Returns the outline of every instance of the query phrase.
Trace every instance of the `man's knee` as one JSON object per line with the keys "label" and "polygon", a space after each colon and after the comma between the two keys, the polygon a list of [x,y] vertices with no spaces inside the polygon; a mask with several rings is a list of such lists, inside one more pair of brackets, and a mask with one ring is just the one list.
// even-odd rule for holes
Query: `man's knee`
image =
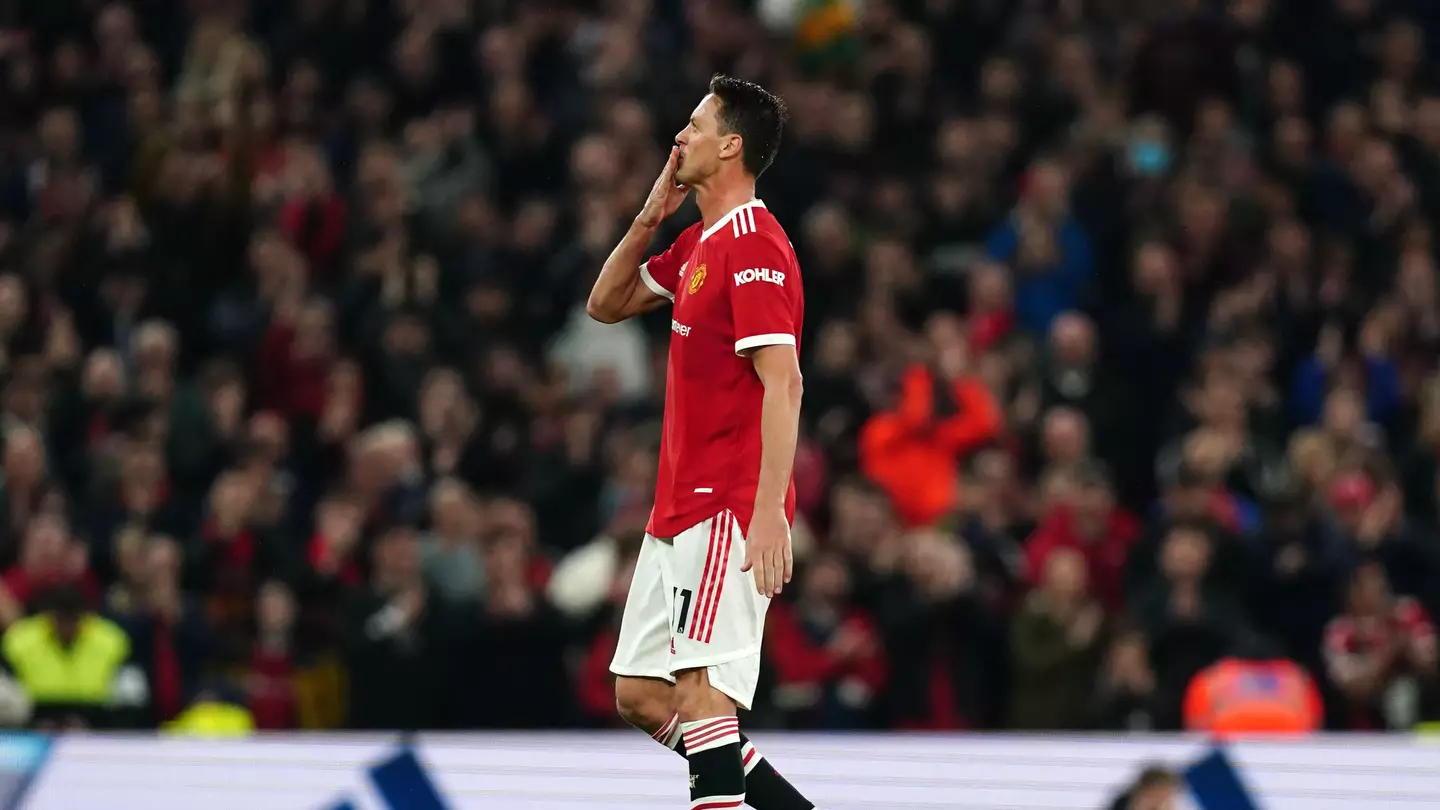
{"label": "man's knee", "polygon": [[656,679],[620,676],[616,678],[615,691],[617,712],[626,722],[653,734],[674,714],[674,689],[668,682]]}
{"label": "man's knee", "polygon": [[675,697],[676,708],[682,720],[696,720],[736,714],[737,707],[733,699],[718,690],[710,683],[707,668],[680,671],[676,676]]}

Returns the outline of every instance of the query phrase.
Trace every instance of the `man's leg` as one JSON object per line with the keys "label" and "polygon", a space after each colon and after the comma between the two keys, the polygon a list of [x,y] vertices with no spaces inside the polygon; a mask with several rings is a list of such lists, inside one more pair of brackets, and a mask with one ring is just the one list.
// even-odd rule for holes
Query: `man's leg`
{"label": "man's leg", "polygon": [[[616,684],[617,707],[622,718],[627,722],[651,735],[653,739],[685,757],[687,753],[681,729],[680,715],[675,710],[677,689],[665,680],[648,678],[618,677]],[[739,736],[741,761],[744,773],[745,802],[758,810],[811,810],[815,806],[769,764],[742,732]]]}
{"label": "man's leg", "polygon": [[707,669],[697,668],[677,672],[676,692],[679,723],[690,772],[691,810],[728,810],[744,804],[746,792],[736,705],[732,699],[711,687]]}

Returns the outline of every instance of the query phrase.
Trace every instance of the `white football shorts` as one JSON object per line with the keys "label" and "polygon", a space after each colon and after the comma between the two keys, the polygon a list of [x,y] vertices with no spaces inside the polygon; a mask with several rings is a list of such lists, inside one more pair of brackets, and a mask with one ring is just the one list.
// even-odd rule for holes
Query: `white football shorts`
{"label": "white football shorts", "polygon": [[770,598],[757,593],[751,575],[742,571],[745,539],[733,515],[728,510],[669,539],[644,536],[625,605],[616,653],[609,670],[620,676],[661,678],[674,683],[674,672],[706,667],[711,685],[736,701],[740,707],[749,709],[758,683],[763,629]]}

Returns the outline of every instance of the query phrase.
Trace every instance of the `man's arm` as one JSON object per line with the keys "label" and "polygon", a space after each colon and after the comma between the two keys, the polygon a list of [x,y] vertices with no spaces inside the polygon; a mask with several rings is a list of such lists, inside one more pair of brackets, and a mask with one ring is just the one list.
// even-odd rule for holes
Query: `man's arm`
{"label": "man's arm", "polygon": [[658,308],[669,301],[669,297],[658,293],[642,281],[640,265],[655,234],[656,226],[647,226],[637,218],[606,260],[587,300],[586,311],[592,318],[603,323],[616,323]]}
{"label": "man's arm", "polygon": [[675,174],[678,164],[678,148],[672,148],[669,158],[656,180],[644,205],[625,235],[607,259],[587,301],[587,314],[603,323],[615,323],[657,308],[673,298],[666,288],[655,282],[640,265],[643,256],[663,220],[675,212],[688,194],[689,188],[676,185]]}
{"label": "man's arm", "polygon": [[783,509],[789,487],[798,440],[798,428],[803,392],[803,381],[795,345],[777,344],[755,348],[751,354],[752,363],[764,387],[761,418],[761,436],[762,442],[761,465],[756,496],[756,509]]}
{"label": "man's arm", "polygon": [[724,285],[730,298],[736,355],[749,357],[763,388],[761,415],[761,456],[753,514],[746,534],[744,572],[752,571],[758,594],[774,597],[791,578],[793,563],[786,503],[797,445],[803,384],[798,361],[798,338],[802,329],[803,305],[801,280],[792,249],[781,233],[771,229],[750,232],[739,237],[728,257],[734,273],[746,272],[734,268],[756,268],[756,277],[743,279],[737,274],[733,285],[728,277]]}

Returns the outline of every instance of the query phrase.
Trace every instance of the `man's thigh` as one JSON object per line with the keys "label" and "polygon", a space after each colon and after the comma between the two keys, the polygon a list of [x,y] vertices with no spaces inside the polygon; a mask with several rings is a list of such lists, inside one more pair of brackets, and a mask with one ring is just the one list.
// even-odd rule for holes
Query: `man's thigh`
{"label": "man's thigh", "polygon": [[674,679],[670,665],[673,605],[672,589],[669,584],[668,557],[673,551],[669,542],[646,535],[643,540],[624,607],[616,652],[610,667],[611,672],[623,676],[660,678],[673,683]]}
{"label": "man's thigh", "polygon": [[749,576],[740,571],[745,555],[743,534],[733,515],[726,511],[676,536],[670,561],[675,617],[670,671],[708,668],[710,684],[747,709],[751,704],[758,679],[763,626],[770,599],[757,593]]}

